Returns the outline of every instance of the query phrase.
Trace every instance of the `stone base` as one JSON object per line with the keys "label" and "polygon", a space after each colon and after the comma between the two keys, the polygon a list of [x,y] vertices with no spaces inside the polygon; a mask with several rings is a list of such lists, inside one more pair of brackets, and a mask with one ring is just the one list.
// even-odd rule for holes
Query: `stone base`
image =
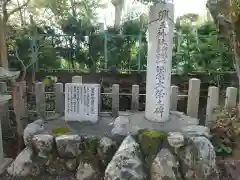
{"label": "stone base", "polygon": [[13,159],[11,158],[4,158],[2,163],[1,161],[0,164],[0,175],[3,174],[8,167],[13,161]]}
{"label": "stone base", "polygon": [[[147,129],[158,130],[168,132],[180,132],[182,128],[183,128],[189,125],[199,125],[199,120],[185,115],[181,112],[175,111],[170,112],[169,121],[164,122],[162,123],[150,121],[145,118],[145,111],[131,112],[124,112],[120,111],[119,114],[121,116],[127,116],[130,122],[129,126],[130,133],[134,133],[141,129]],[[80,122],[65,122],[64,117],[58,118],[55,120],[49,121],[44,125],[46,130],[50,132],[55,128],[67,128],[71,134],[73,133],[94,135],[99,137],[102,136],[111,136],[111,132],[113,127],[113,123],[115,118],[111,116],[111,113],[101,113],[99,119],[99,120],[96,124],[92,124]]]}
{"label": "stone base", "polygon": [[172,111],[169,116],[169,120],[165,122],[158,122],[150,121],[145,118],[145,113],[143,112],[137,112],[133,113],[129,116],[130,120],[131,128],[132,128],[132,132],[135,132],[139,130],[140,129],[147,129],[158,130],[166,132],[181,132],[183,128],[188,126],[191,125],[197,125],[199,124],[199,120],[195,118],[190,117],[181,112],[176,111]]}

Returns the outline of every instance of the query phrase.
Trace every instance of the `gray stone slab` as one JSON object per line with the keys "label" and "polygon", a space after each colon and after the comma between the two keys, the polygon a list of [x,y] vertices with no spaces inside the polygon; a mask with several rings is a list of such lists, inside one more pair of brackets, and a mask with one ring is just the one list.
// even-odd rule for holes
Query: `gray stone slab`
{"label": "gray stone slab", "polygon": [[[171,112],[170,115],[170,120],[166,122],[162,123],[154,122],[146,120],[144,116],[144,112],[133,112],[135,113],[127,112],[120,112],[120,115],[128,116],[130,121],[130,132],[134,134],[137,130],[148,128],[146,129],[160,130],[166,132],[181,131],[183,127],[185,127],[189,125],[196,125],[199,123],[198,119],[187,116],[180,112]],[[100,115],[99,120],[96,124],[77,122],[65,122],[63,117],[53,120],[46,122],[45,127],[46,131],[50,131],[55,128],[66,128],[68,129],[70,134],[74,133],[79,134],[84,134],[98,136],[102,137],[103,136],[111,136],[111,131],[113,127],[113,123],[115,119],[109,114],[105,113]]]}

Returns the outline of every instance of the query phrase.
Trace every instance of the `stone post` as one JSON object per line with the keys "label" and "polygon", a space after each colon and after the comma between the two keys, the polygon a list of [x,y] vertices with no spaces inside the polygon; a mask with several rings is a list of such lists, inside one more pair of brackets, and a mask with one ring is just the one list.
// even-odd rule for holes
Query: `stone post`
{"label": "stone post", "polygon": [[82,83],[82,76],[73,76],[72,79],[72,83]]}
{"label": "stone post", "polygon": [[238,92],[237,88],[233,87],[228,87],[226,91],[225,105],[225,109],[228,109],[231,113],[232,108],[235,108],[237,103],[237,92]]}
{"label": "stone post", "polygon": [[173,36],[174,24],[174,4],[169,2],[165,3],[160,2],[150,7],[149,17],[148,34],[148,51],[147,64],[146,99],[146,103],[145,118],[152,121],[160,122],[164,122],[169,120],[170,103],[170,92],[172,61]]}

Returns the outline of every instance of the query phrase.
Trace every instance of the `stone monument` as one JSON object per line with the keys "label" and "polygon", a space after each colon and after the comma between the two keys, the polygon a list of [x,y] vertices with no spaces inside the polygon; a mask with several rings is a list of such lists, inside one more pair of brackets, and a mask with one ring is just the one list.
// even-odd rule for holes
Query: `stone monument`
{"label": "stone monument", "polygon": [[152,129],[164,131],[168,132],[181,131],[186,127],[190,125],[198,125],[200,120],[187,116],[180,112],[174,111],[175,112],[170,111],[171,81],[172,59],[173,40],[174,30],[174,6],[173,1],[166,1],[168,0],[158,2],[150,7],[148,23],[148,47],[147,66],[146,89],[146,96],[145,113],[139,112],[133,113],[130,117],[131,126],[136,130],[141,129]]}
{"label": "stone monument", "polygon": [[[2,122],[2,115],[6,112],[1,112],[7,110],[4,107],[8,102],[11,98],[11,95],[4,94],[0,94],[0,128],[0,173],[1,175],[10,164],[11,164],[12,160],[11,158],[4,158],[3,146],[2,137],[2,126],[1,128]],[[15,79],[18,77],[20,72],[11,72],[7,70],[6,70],[2,67],[0,67],[0,81],[7,81]]]}
{"label": "stone monument", "polygon": [[148,34],[148,45],[147,68],[146,95],[146,102],[145,115],[146,119],[153,121],[160,122],[164,122],[169,120],[170,100],[171,71],[172,67],[172,54],[173,42],[174,20],[174,6],[172,2],[158,3],[150,7],[149,17]]}
{"label": "stone monument", "polygon": [[100,85],[98,84],[92,84],[72,83],[67,83],[65,86],[65,120],[68,121],[73,121],[86,122],[95,123],[98,121],[99,113],[99,107],[100,100],[99,102],[100,94]]}

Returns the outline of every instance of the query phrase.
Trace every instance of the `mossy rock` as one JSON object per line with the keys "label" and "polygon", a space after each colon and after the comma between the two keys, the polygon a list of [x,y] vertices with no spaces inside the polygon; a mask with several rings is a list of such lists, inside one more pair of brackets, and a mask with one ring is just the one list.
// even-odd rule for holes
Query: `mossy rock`
{"label": "mossy rock", "polygon": [[55,136],[60,135],[66,135],[68,133],[68,129],[64,128],[56,128],[52,130],[52,134]]}
{"label": "mossy rock", "polygon": [[139,131],[138,140],[142,151],[145,157],[146,156],[153,155],[153,154],[157,154],[163,143],[167,138],[167,134],[159,131],[154,130],[150,130],[147,129]]}
{"label": "mossy rock", "polygon": [[83,149],[84,147],[83,153],[80,155],[79,159],[80,161],[92,164],[94,166],[98,165],[98,158],[99,160],[97,153],[97,149],[99,145],[99,139],[95,137],[87,137],[87,136],[83,138]]}

